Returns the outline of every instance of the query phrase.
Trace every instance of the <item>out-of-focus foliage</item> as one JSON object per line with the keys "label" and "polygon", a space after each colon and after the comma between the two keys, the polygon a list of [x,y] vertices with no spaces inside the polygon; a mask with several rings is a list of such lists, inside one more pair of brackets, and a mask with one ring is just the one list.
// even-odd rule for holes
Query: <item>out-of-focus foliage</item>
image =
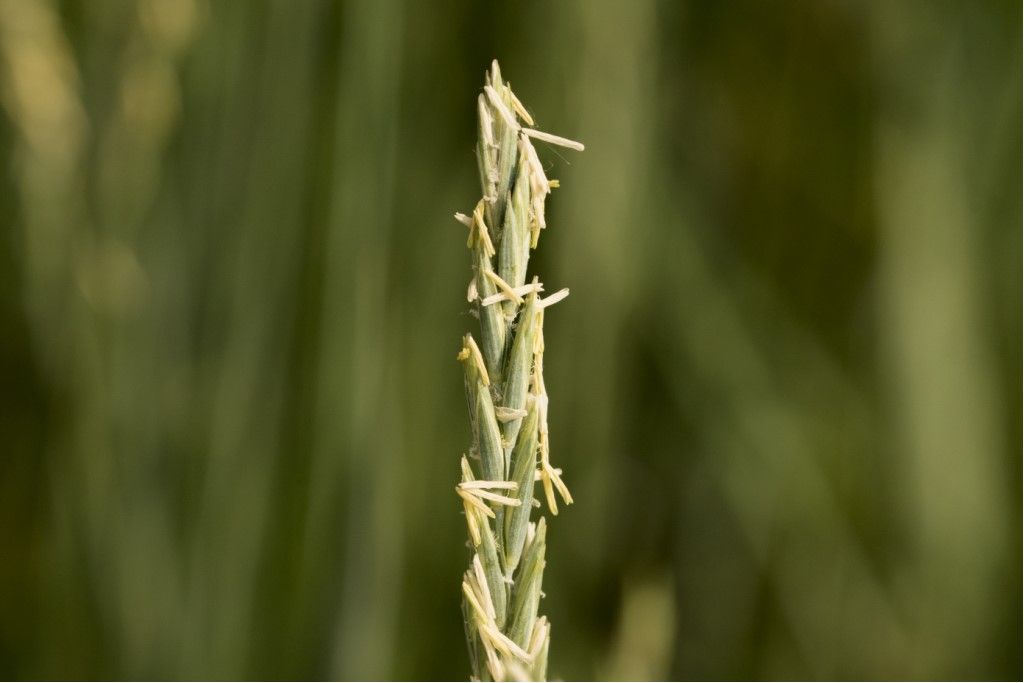
{"label": "out-of-focus foliage", "polygon": [[476,198],[474,95],[493,56],[546,129],[586,141],[588,153],[568,160],[542,149],[551,176],[560,178],[536,270],[549,285],[574,290],[546,330],[553,455],[578,499],[551,527],[544,609],[553,622],[551,675],[575,678],[1021,677],[1021,6],[1012,2],[546,2],[351,0],[0,0],[0,674],[5,677],[460,678],[466,675],[458,581],[468,553],[453,487],[468,436],[456,349],[467,328],[465,231],[449,217]]}

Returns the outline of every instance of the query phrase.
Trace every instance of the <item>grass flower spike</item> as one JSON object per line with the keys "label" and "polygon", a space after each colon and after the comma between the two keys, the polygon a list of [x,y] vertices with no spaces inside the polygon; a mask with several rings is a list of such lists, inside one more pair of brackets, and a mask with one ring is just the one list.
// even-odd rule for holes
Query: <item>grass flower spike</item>
{"label": "grass flower spike", "polygon": [[476,152],[483,195],[470,214],[456,213],[455,218],[466,227],[473,272],[466,296],[480,322],[479,342],[467,333],[457,359],[463,362],[467,403],[472,427],[472,446],[461,462],[461,481],[456,487],[466,519],[473,557],[462,581],[463,611],[473,676],[477,680],[545,680],[551,627],[546,617],[539,615],[547,530],[544,517],[531,521],[531,511],[540,505],[533,492],[540,481],[550,514],[558,515],[556,492],[566,506],[573,501],[559,469],[551,465],[548,425],[548,397],[543,378],[544,310],[568,296],[567,288],[541,298],[545,288],[536,277],[527,283],[528,260],[545,226],[544,201],[559,181],[547,179],[533,140],[582,152],[583,144],[534,129],[534,120],[503,78],[495,60],[477,102],[479,132]]}

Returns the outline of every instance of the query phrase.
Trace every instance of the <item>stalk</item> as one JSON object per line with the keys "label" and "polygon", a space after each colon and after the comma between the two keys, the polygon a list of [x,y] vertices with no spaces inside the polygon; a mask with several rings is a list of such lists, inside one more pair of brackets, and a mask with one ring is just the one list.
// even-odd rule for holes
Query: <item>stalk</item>
{"label": "stalk", "polygon": [[532,140],[582,151],[580,143],[533,129],[533,119],[502,77],[496,60],[485,77],[485,86],[477,101],[479,139],[476,150],[483,196],[470,215],[458,213],[455,217],[467,227],[473,274],[466,296],[480,322],[480,342],[467,333],[458,359],[464,363],[466,396],[472,430],[472,446],[461,462],[461,481],[455,489],[462,500],[473,554],[462,583],[464,621],[473,676],[477,680],[546,680],[551,624],[539,613],[547,533],[546,519],[531,520],[532,509],[541,505],[534,497],[535,482],[540,480],[551,515],[558,515],[556,491],[567,506],[573,499],[549,457],[548,397],[543,378],[544,310],[569,295],[567,288],[543,298],[544,285],[535,277],[527,284],[528,259],[546,225],[544,210],[546,197],[559,183],[546,177]]}

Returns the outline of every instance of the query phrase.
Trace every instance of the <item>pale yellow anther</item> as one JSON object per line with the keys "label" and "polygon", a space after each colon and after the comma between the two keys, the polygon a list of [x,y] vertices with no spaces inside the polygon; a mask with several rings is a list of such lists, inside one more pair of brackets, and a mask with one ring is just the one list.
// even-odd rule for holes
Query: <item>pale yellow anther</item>
{"label": "pale yellow anther", "polygon": [[484,202],[482,199],[477,205],[473,213],[473,219],[475,230],[475,235],[477,239],[483,247],[486,257],[492,257],[496,252],[483,217],[484,207]]}
{"label": "pale yellow anther", "polygon": [[476,490],[471,493],[476,497],[511,507],[517,507],[521,505],[521,501],[485,490]]}
{"label": "pale yellow anther", "polygon": [[515,117],[502,100],[498,92],[490,85],[486,85],[484,90],[490,103],[498,112],[501,117],[508,126],[514,130],[519,130],[521,127],[515,119]]}
{"label": "pale yellow anther", "polygon": [[[517,287],[511,288],[514,294],[521,297],[531,293],[538,293],[544,291],[543,285],[539,283],[529,283]],[[506,300],[514,300],[503,290],[481,300],[481,305],[486,307]],[[522,303],[521,300],[516,303]]]}
{"label": "pale yellow anther", "polygon": [[469,503],[463,499],[464,514],[465,514],[469,531],[474,547],[479,546],[482,540],[476,513]]}
{"label": "pale yellow anther", "polygon": [[522,297],[502,278],[492,271],[484,271],[485,276],[493,282],[505,295],[509,299],[520,305],[523,303]]}
{"label": "pale yellow anther", "polygon": [[[520,156],[521,162],[528,174],[531,193],[531,206],[534,224],[538,230],[546,226],[544,214],[544,202],[546,194],[550,193],[551,189],[535,149],[528,136],[520,134],[519,139]],[[536,233],[533,233],[530,246],[535,247],[538,238]]]}
{"label": "pale yellow anther", "polygon": [[558,508],[548,470],[546,468],[542,468],[542,482],[548,507],[552,515],[557,516],[558,514]]}
{"label": "pale yellow anther", "polygon": [[570,492],[562,479],[548,461],[546,468],[550,477],[566,505],[570,505],[574,502]]}
{"label": "pale yellow anther", "polygon": [[[456,491],[462,500],[468,528],[474,547],[479,546],[482,539],[480,533],[480,524],[484,523],[478,516],[477,505],[481,508],[483,513],[492,512],[487,506],[467,492],[463,491],[457,486]],[[473,472],[464,453],[460,462],[463,482],[474,480]]]}
{"label": "pale yellow anther", "polygon": [[481,632],[486,634],[491,640],[496,650],[508,656],[513,656],[527,662],[533,661],[531,655],[524,650],[517,644],[500,631],[496,627],[493,623],[488,623],[483,625]]}
{"label": "pale yellow anther", "polygon": [[458,486],[464,490],[478,490],[483,489],[487,490],[491,489],[498,490],[510,490],[514,491],[518,489],[518,484],[513,481],[472,480],[461,482]]}
{"label": "pale yellow anther", "polygon": [[577,141],[566,138],[530,128],[523,128],[522,132],[526,135],[538,140],[577,151],[583,151],[585,148],[583,144]]}
{"label": "pale yellow anther", "polygon": [[563,300],[569,296],[569,288],[564,288],[537,302],[542,309],[553,305]]}
{"label": "pale yellow anther", "polygon": [[530,173],[531,189],[542,196],[550,191],[550,187],[538,155],[529,137],[525,135],[520,135],[520,147],[523,159]]}
{"label": "pale yellow anther", "polygon": [[462,474],[462,481],[471,481],[475,479],[473,471],[465,454],[463,454],[460,461],[460,466]]}
{"label": "pale yellow anther", "polygon": [[[462,583],[462,587],[463,593],[473,609],[474,609],[481,618],[486,620],[488,615],[484,607],[481,603],[478,597],[467,578]],[[467,572],[466,576],[471,577],[472,575]]]}
{"label": "pale yellow anther", "polygon": [[536,249],[539,241],[539,235],[541,227],[537,221],[531,221],[530,230],[530,234],[531,238],[530,247],[532,249]]}
{"label": "pale yellow anther", "polygon": [[521,505],[520,500],[494,493],[493,490],[517,491],[518,483],[511,481],[479,480],[474,478],[473,473],[464,454],[461,463],[463,481],[456,486],[456,493],[464,500],[465,504],[471,506],[489,517],[495,517],[494,511],[482,501],[487,500],[504,505],[514,507]]}
{"label": "pale yellow anther", "polygon": [[536,392],[539,395],[544,394],[543,387],[542,373],[543,361],[542,357],[544,349],[543,333],[544,313],[544,307],[539,307],[537,315],[536,333],[534,337],[533,353],[535,354],[534,376],[537,381],[538,388]]}
{"label": "pale yellow anther", "polygon": [[549,449],[547,439],[546,423],[540,433],[540,454],[541,458],[540,469],[540,475],[549,509],[553,515],[558,515],[558,509],[554,493],[556,489],[566,505],[570,505],[574,502],[570,492],[561,477],[560,472],[551,466],[549,459]]}
{"label": "pale yellow anther", "polygon": [[483,502],[478,496],[471,492],[460,489],[456,487],[456,492],[465,502],[485,516],[492,518],[495,518],[495,514],[493,510]]}
{"label": "pale yellow anther", "polygon": [[489,231],[483,219],[482,211],[478,214],[474,214],[476,219],[475,223],[477,227],[477,236],[483,248],[485,255],[489,258],[495,256],[496,250],[490,236]]}
{"label": "pale yellow anther", "polygon": [[496,613],[491,595],[479,554],[474,554],[473,562],[473,566],[476,578],[476,583],[483,598],[482,602],[490,619],[492,620],[496,619]]}
{"label": "pale yellow anther", "polygon": [[527,111],[525,107],[512,90],[509,82],[506,86],[506,91],[510,97],[513,107],[513,109],[520,118],[529,126],[535,125],[531,115]]}
{"label": "pale yellow anther", "polygon": [[490,386],[490,380],[483,358],[482,354],[472,335],[467,334],[464,338],[464,344],[462,349],[457,356],[457,360],[462,361],[472,358],[478,372],[481,380],[485,386]]}

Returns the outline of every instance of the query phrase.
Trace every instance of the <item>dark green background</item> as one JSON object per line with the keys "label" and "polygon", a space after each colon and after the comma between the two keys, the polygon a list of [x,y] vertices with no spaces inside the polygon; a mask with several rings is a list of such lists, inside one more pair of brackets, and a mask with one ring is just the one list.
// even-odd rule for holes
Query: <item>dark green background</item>
{"label": "dark green background", "polygon": [[568,285],[574,294],[546,316],[553,455],[578,501],[551,523],[544,609],[554,623],[550,672],[560,678],[1019,678],[1021,674],[1021,7],[1017,2],[659,1],[4,0],[0,7],[0,677],[463,678],[468,674],[458,602],[466,533],[453,488],[469,433],[456,354],[461,334],[475,326],[463,297],[470,270],[464,230],[450,216],[476,203],[474,99],[493,56],[545,130],[586,141],[583,155],[540,146],[545,165],[564,185],[549,200],[549,226],[531,265],[552,290]]}

